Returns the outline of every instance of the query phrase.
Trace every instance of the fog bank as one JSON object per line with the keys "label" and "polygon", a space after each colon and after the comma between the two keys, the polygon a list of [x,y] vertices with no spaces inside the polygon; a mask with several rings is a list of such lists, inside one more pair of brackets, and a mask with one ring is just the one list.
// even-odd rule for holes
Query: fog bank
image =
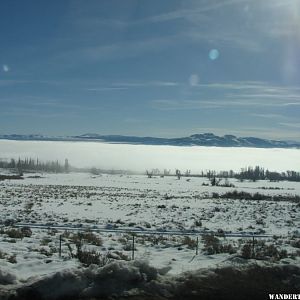
{"label": "fog bank", "polygon": [[177,168],[183,171],[189,169],[193,172],[210,169],[219,170],[233,170],[238,171],[242,167],[259,165],[269,169],[279,171],[294,170],[299,171],[300,161],[300,149],[283,149],[239,148],[203,147],[195,146],[189,147],[169,146],[114,144],[95,142],[35,141],[22,141],[0,140],[0,158],[23,158],[27,157],[38,158],[43,161],[52,160],[58,160],[62,163],[67,157],[71,165],[78,167],[90,167],[94,166],[98,168],[109,169],[119,169],[137,171],[143,172],[147,169],[157,168],[162,169],[171,169],[171,171]]}

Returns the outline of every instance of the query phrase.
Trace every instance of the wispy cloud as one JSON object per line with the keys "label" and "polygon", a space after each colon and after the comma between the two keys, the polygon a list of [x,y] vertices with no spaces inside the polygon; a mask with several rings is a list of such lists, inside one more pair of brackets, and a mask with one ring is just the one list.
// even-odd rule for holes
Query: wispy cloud
{"label": "wispy cloud", "polygon": [[223,46],[231,48],[236,48],[243,49],[244,51],[257,53],[261,52],[265,50],[265,46],[260,42],[258,38],[254,38],[249,36],[242,32],[238,31],[235,27],[232,30],[228,29],[225,31],[220,31],[216,29],[212,29],[205,31],[200,31],[197,27],[191,29],[185,33],[185,36],[192,41],[196,43],[201,42],[206,42],[210,44],[215,44],[219,45],[219,47]]}
{"label": "wispy cloud", "polygon": [[[210,108],[242,107],[262,108],[266,107],[271,108],[279,108],[300,106],[300,90],[296,87],[290,87],[274,86],[261,82],[262,83],[254,82],[233,82],[231,83],[196,84],[192,85],[197,88],[201,95],[199,96],[192,91],[190,94],[191,98],[181,99],[155,99],[151,102],[152,108],[163,110],[188,110]],[[279,117],[279,115],[268,113],[270,114],[256,114],[256,116],[268,118],[275,117]],[[211,96],[210,97],[206,96],[208,91]]]}
{"label": "wispy cloud", "polygon": [[195,21],[195,18],[199,18],[202,20],[207,20],[205,13],[221,9],[235,5],[247,2],[247,0],[226,0],[221,2],[213,1],[209,3],[194,2],[194,4],[189,3],[185,4],[179,8],[170,11],[152,15],[150,16],[139,19],[133,19],[128,17],[123,19],[109,18],[101,18],[93,16],[91,11],[87,13],[89,13],[88,18],[86,15],[77,12],[76,14],[68,18],[68,22],[75,25],[77,27],[88,29],[92,29],[103,26],[107,26],[113,28],[123,30],[133,26],[140,26],[144,24],[155,23],[160,23],[173,21],[182,19],[193,22]]}
{"label": "wispy cloud", "polygon": [[158,99],[156,100],[152,100],[151,103],[151,107],[155,109],[167,111],[178,110],[188,110],[201,109],[218,108],[223,106],[225,106],[216,101],[193,100],[182,100],[162,99]]}
{"label": "wispy cloud", "polygon": [[[65,68],[80,64],[104,61],[115,59],[119,60],[130,57],[134,57],[149,52],[154,53],[169,48],[173,45],[187,45],[191,43],[199,44],[205,42],[210,44],[213,42],[230,47],[242,48],[247,51],[256,52],[264,51],[264,47],[258,35],[249,36],[248,31],[242,30],[235,26],[228,25],[223,27],[221,31],[215,20],[218,16],[207,14],[210,12],[214,13],[226,8],[235,7],[240,4],[247,4],[247,0],[227,0],[229,1],[189,2],[174,10],[142,18],[106,18],[96,17],[93,11],[89,11],[82,14],[77,6],[77,13],[68,18],[68,22],[74,23],[77,35],[76,39],[82,39],[82,43],[77,43],[78,46],[67,49],[65,47],[58,53],[53,56],[51,63],[60,64]],[[111,30],[126,28],[131,32],[144,25],[156,26],[150,23],[157,23],[172,21],[182,19],[187,22],[178,28],[176,26],[164,34],[160,31],[153,30],[151,35],[146,35],[138,37],[127,42],[113,39],[99,40],[96,37],[103,34],[103,26],[109,26]]]}
{"label": "wispy cloud", "polygon": [[0,79],[0,86],[10,86],[20,84],[28,84],[33,82],[30,80],[24,80],[8,79]]}
{"label": "wispy cloud", "polygon": [[35,119],[38,118],[53,118],[62,117],[64,118],[68,116],[79,116],[79,112],[72,111],[68,111],[68,115],[64,112],[54,111],[42,110],[35,108],[29,108],[21,107],[15,108],[17,107],[12,107],[0,112],[0,115],[4,116],[19,117],[31,117]]}
{"label": "wispy cloud", "polygon": [[249,94],[236,95],[232,94],[229,96],[232,96],[234,98],[241,98],[256,99],[260,99],[262,98],[267,99],[265,98],[272,99],[281,99],[286,101],[287,99],[292,100],[299,100],[300,102],[300,94],[295,94],[292,92],[287,92],[279,94],[277,93],[263,93],[255,94],[257,93]]}
{"label": "wispy cloud", "polygon": [[121,87],[128,87],[126,88],[135,87],[174,87],[179,85],[179,83],[178,82],[166,81],[161,81],[156,80],[152,81],[141,81],[123,82],[119,82],[113,83],[114,86]]}
{"label": "wispy cloud", "polygon": [[[276,0],[254,1],[254,3],[244,0],[234,0],[230,1],[212,1],[208,4],[204,4],[200,1],[196,1],[187,8],[180,8],[173,11],[152,16],[144,19],[143,22],[154,22],[152,23],[174,21],[182,19],[186,22],[184,30],[180,33],[182,37],[184,36],[194,42],[203,42],[214,43],[228,47],[240,48],[245,51],[257,53],[268,50],[266,40],[285,37],[299,37],[297,28],[299,27],[299,16],[295,16],[295,11],[299,9],[299,2],[297,5],[295,0],[289,1]],[[214,14],[221,10],[232,7],[235,8],[240,7],[239,13],[236,17],[244,19],[246,26],[232,26],[228,22],[221,29],[216,24],[215,19],[220,16]],[[277,17],[271,18],[265,18],[266,14],[275,12]],[[251,31],[247,25],[248,21],[251,26]],[[253,14],[257,16],[253,20]]]}
{"label": "wispy cloud", "polygon": [[22,115],[27,116],[57,116],[62,114],[67,115],[74,114],[74,115],[83,111],[91,111],[95,108],[88,106],[83,106],[78,103],[68,102],[64,99],[60,99],[43,96],[34,96],[24,95],[22,98],[18,97],[9,97],[1,98],[0,101],[2,108],[0,112],[1,115],[22,116]]}
{"label": "wispy cloud", "polygon": [[[92,86],[92,82],[88,81],[80,82],[76,87],[91,92],[101,92],[120,91],[138,88],[178,88],[187,89],[186,96],[178,98],[169,98],[153,99],[151,102],[151,107],[160,110],[185,110],[234,107],[271,108],[300,107],[300,87],[278,86],[264,82],[254,81],[228,82],[206,83],[199,83],[199,76],[196,74],[191,74],[187,83],[183,82],[156,80],[142,80],[118,81],[114,82],[109,85]],[[11,104],[14,102],[20,105],[25,105],[50,107],[76,109],[88,109],[87,105],[83,108],[80,103],[74,104],[70,103],[66,100],[61,100],[49,97],[41,96],[30,96],[23,95],[21,99],[10,97],[10,100],[3,97],[0,99],[1,103]],[[278,114],[269,113],[267,114],[258,113],[252,116],[264,118],[279,118]],[[16,84],[25,82],[27,81],[8,81],[9,84]],[[1,82],[7,84],[6,80]]]}
{"label": "wispy cloud", "polygon": [[286,107],[300,106],[300,102],[292,103],[293,102],[283,103],[277,103],[273,102],[265,103],[258,101],[245,101],[223,100],[182,100],[159,99],[151,101],[152,107],[156,109],[169,111],[174,110],[191,110],[198,109],[221,108],[237,108],[242,107],[246,108],[247,107],[258,108],[271,107],[275,108]]}
{"label": "wispy cloud", "polygon": [[202,14],[207,12],[216,10],[221,9],[225,7],[247,2],[247,0],[229,0],[225,1],[219,2],[214,1],[210,1],[210,3],[206,5],[204,5],[200,2],[199,2],[191,8],[182,9],[178,9],[170,12],[164,13],[149,17],[144,19],[143,22],[164,22],[171,21],[179,19],[184,19],[188,20],[193,21],[196,15],[201,15],[201,18],[203,18]]}
{"label": "wispy cloud", "polygon": [[[234,48],[242,49],[244,51],[257,53],[268,50],[265,41],[267,37],[272,39],[271,29],[289,32],[291,25],[276,19],[270,21],[251,19],[250,14],[245,8],[253,6],[257,9],[266,5],[256,0],[253,5],[246,0],[210,1],[194,1],[185,3],[173,10],[150,16],[135,18],[131,15],[112,16],[105,18],[94,13],[101,8],[101,2],[83,7],[77,2],[76,13],[68,17],[66,22],[73,24],[74,34],[69,37],[72,47],[65,47],[64,40],[53,43],[60,45],[49,60],[48,65],[57,68],[67,69],[86,64],[114,60],[121,60],[149,53],[157,53],[161,51],[171,49],[172,46],[184,46],[205,44],[206,46],[215,44],[219,47]],[[247,27],[236,26],[236,24],[227,20],[232,7],[234,11],[233,16],[241,20],[250,20],[251,30]],[[163,26],[155,23],[167,22],[181,19],[185,21],[181,26],[168,26],[168,30],[157,30],[156,26]],[[154,26],[151,34],[139,35],[140,26]],[[120,36],[123,38],[111,38],[106,32],[117,32],[116,36]],[[270,4],[283,2],[276,0],[266,0]],[[220,12],[227,8],[224,18],[220,16]],[[127,35],[131,37],[129,42],[124,39]],[[99,39],[98,36],[105,36],[105,39]],[[262,26],[261,21],[264,25],[270,23],[270,26]],[[119,30],[125,31],[120,35]],[[176,4],[169,6],[176,8]],[[220,23],[215,21],[220,18]],[[284,24],[284,26],[279,25],[275,24]],[[224,22],[224,26],[220,27]]]}
{"label": "wispy cloud", "polygon": [[101,91],[99,92],[111,91],[126,90],[129,88],[127,87],[99,87],[95,88],[88,88],[85,90],[94,92]]}
{"label": "wispy cloud", "polygon": [[291,118],[280,114],[263,113],[253,113],[251,114],[250,115],[250,116],[259,117],[257,118],[272,119],[276,119],[274,120],[283,119],[289,119]]}
{"label": "wispy cloud", "polygon": [[[181,19],[185,21],[184,29],[176,33],[182,38],[180,39],[195,43],[200,43],[205,42],[210,44],[214,43],[219,45],[219,47],[224,46],[232,48],[239,48],[249,52],[261,52],[265,50],[264,39],[260,39],[261,35],[261,30],[254,25],[251,26],[256,29],[257,34],[250,34],[248,29],[230,25],[228,22],[222,27],[222,31],[216,24],[215,20],[221,16],[217,13],[222,10],[233,7],[235,8],[240,6],[245,8],[240,10],[240,14],[247,20],[249,16],[247,11],[248,5],[248,1],[244,0],[231,0],[227,1],[211,1],[208,3],[204,3],[200,1],[196,1],[191,5],[187,4],[188,8],[182,8],[169,12],[160,14],[146,18],[142,22],[146,23],[149,22],[153,23],[175,21]],[[259,1],[255,3],[259,5]],[[222,23],[225,20],[221,20]]]}
{"label": "wispy cloud", "polygon": [[300,123],[278,123],[281,125],[286,127],[290,127],[300,129]]}
{"label": "wispy cloud", "polygon": [[118,19],[114,18],[101,18],[93,16],[84,16],[78,17],[79,16],[72,18],[68,18],[68,23],[70,23],[77,27],[85,30],[86,31],[90,29],[91,33],[95,32],[94,28],[101,28],[105,27],[106,28],[122,30],[126,30],[128,26],[131,26],[136,24],[133,22]]}
{"label": "wispy cloud", "polygon": [[109,44],[98,44],[90,46],[83,46],[63,51],[56,55],[51,59],[51,63],[61,64],[66,68],[67,66],[72,67],[79,64],[89,63],[113,60],[118,60],[126,58],[134,57],[149,52],[154,53],[167,48],[177,43],[177,35],[169,35],[164,37],[160,36],[159,37],[147,38],[136,40],[128,42],[120,42]]}
{"label": "wispy cloud", "polygon": [[104,86],[88,88],[87,87],[86,91],[97,92],[117,91],[128,90],[134,88],[145,88],[166,87],[166,88],[170,87],[170,88],[179,86],[180,85],[178,82],[166,81],[152,80],[154,81],[149,80],[151,81],[138,81],[118,82],[113,83],[109,86]]}
{"label": "wispy cloud", "polygon": [[134,118],[135,117],[131,117],[124,119],[124,121],[125,123],[134,124],[149,123],[149,121],[144,119]]}

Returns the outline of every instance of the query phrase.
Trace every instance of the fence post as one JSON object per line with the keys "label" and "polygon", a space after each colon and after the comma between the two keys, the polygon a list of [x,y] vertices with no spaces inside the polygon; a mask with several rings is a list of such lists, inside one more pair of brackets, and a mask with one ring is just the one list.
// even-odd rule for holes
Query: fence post
{"label": "fence post", "polygon": [[255,256],[255,252],[254,254],[255,250],[255,240],[254,235],[253,233],[252,240],[252,247],[253,259]]}
{"label": "fence post", "polygon": [[197,235],[196,242],[196,255],[198,255],[199,239]]}
{"label": "fence post", "polygon": [[132,247],[132,260],[134,260],[134,256],[135,252],[134,254],[135,248],[135,237],[133,233]]}
{"label": "fence post", "polygon": [[61,253],[62,241],[62,235],[60,235],[59,238],[59,257],[61,257]]}

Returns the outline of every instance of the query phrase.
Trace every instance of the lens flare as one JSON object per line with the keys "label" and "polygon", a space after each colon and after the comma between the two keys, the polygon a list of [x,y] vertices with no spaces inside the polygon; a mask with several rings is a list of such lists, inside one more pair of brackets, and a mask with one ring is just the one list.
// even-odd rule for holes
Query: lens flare
{"label": "lens flare", "polygon": [[216,60],[219,56],[219,51],[216,49],[211,49],[209,52],[209,58],[212,60]]}
{"label": "lens flare", "polygon": [[4,72],[8,72],[10,70],[8,66],[9,65],[3,65],[2,67]]}

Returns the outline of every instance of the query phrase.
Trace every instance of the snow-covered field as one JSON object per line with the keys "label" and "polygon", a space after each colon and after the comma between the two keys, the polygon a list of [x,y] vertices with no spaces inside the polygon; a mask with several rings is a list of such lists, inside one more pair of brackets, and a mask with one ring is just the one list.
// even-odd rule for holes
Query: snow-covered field
{"label": "snow-covered field", "polygon": [[[300,232],[300,220],[299,203],[287,201],[279,201],[216,199],[211,198],[213,192],[221,194],[231,190],[245,191],[251,193],[258,192],[262,194],[292,196],[300,194],[300,183],[286,182],[248,181],[240,182],[231,180],[235,188],[205,186],[201,184],[210,182],[205,178],[183,178],[179,180],[175,177],[158,177],[150,178],[140,175],[106,175],[94,176],[87,173],[53,174],[39,174],[42,178],[32,178],[34,174],[25,174],[25,180],[8,180],[0,183],[0,219],[2,224],[9,225],[9,220],[25,223],[72,226],[97,226],[105,228],[152,230],[206,231],[222,231],[238,233],[249,232],[270,234],[270,237],[263,239],[268,243],[273,243],[281,250],[286,249],[294,258],[293,263],[298,261],[296,253],[300,250],[290,244]],[[77,252],[72,234],[50,229],[32,229],[32,236],[20,238],[10,237],[8,231],[11,227],[5,226],[0,237],[0,269],[14,275],[18,282],[26,281],[33,276],[42,276],[71,267],[79,268],[81,264],[77,259],[71,257],[70,250]],[[149,261],[151,265],[171,274],[177,274],[185,271],[214,266],[227,263],[250,238],[219,238],[222,244],[226,245],[230,244],[234,249],[233,253],[223,253],[208,255],[204,240],[199,235],[199,254],[195,256],[196,246],[196,234],[191,236],[145,235],[141,233],[135,237],[135,259]],[[88,241],[83,243],[84,249],[95,250],[105,255],[109,254],[112,259],[131,259],[131,251],[132,235],[124,233],[94,233],[101,241]],[[59,237],[63,233],[62,248],[62,258],[58,257]]]}
{"label": "snow-covered field", "polygon": [[[261,253],[258,263],[300,265],[300,211],[299,206],[300,182],[241,181],[229,179],[233,187],[212,186],[207,178],[193,177],[183,177],[179,180],[174,176],[156,176],[149,178],[145,175],[121,175],[78,173],[60,174],[38,173],[25,173],[24,180],[0,180],[0,300],[1,296],[1,285],[8,289],[67,272],[72,280],[74,273],[96,272],[84,268],[89,264],[79,260],[78,250],[96,256],[100,265],[110,266],[105,272],[110,268],[117,268],[122,273],[123,268],[136,272],[136,268],[148,268],[143,265],[144,260],[159,273],[165,276],[179,276],[182,272],[214,267],[241,265],[252,260],[244,259],[254,246],[255,254]],[[269,149],[178,147],[122,145],[95,143],[0,141],[2,158],[37,157],[42,160],[52,160],[68,158],[71,164],[82,167],[96,167],[106,169],[129,169],[143,172],[147,169],[190,169],[194,172],[207,169],[222,170],[238,170],[242,167],[258,165],[274,170],[297,170],[300,160],[300,151],[295,149]],[[236,199],[219,197],[231,191],[274,196],[283,201],[267,200],[246,200],[242,197]],[[113,265],[132,260],[133,230],[139,230],[134,239],[134,260],[138,265]],[[47,224],[44,228],[27,228],[24,224]],[[218,236],[201,236],[203,232],[216,232]],[[238,233],[239,237],[224,237],[224,233]],[[266,235],[254,240],[246,234]],[[73,226],[84,229],[80,235],[77,230],[69,230]],[[156,234],[161,231],[184,234]],[[63,229],[53,229],[48,226],[63,226]],[[7,174],[7,170],[0,170],[0,174]],[[61,257],[59,253],[61,235]],[[116,231],[100,231],[96,229]]]}

